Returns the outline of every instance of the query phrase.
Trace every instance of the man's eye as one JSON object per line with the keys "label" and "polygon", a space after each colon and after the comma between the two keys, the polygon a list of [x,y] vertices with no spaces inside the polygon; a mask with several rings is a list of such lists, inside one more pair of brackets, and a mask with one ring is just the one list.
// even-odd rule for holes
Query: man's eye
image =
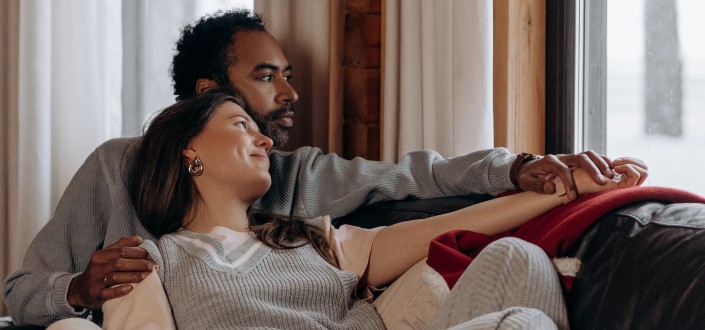
{"label": "man's eye", "polygon": [[267,75],[260,76],[257,78],[265,82],[271,82],[273,79],[273,75],[269,74]]}
{"label": "man's eye", "polygon": [[289,74],[290,75],[284,75],[284,79],[287,81],[291,81],[293,79],[293,75]]}

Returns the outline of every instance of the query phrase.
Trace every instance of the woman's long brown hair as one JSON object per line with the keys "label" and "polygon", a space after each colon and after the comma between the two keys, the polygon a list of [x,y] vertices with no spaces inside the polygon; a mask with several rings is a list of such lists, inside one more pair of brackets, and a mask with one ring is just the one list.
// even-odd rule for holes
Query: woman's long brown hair
{"label": "woman's long brown hair", "polygon": [[[197,214],[200,196],[193,177],[189,174],[181,152],[187,148],[189,141],[201,132],[217,108],[225,102],[233,102],[250,111],[241,97],[230,91],[214,91],[193,98],[180,101],[163,110],[151,120],[140,142],[133,166],[128,177],[130,196],[140,221],[145,228],[157,238],[176,231],[192,222]],[[296,248],[311,243],[317,252],[331,264],[335,264],[328,243],[319,227],[307,223],[301,219],[260,213],[261,214],[248,213],[250,228],[259,240],[271,248],[280,249]]]}

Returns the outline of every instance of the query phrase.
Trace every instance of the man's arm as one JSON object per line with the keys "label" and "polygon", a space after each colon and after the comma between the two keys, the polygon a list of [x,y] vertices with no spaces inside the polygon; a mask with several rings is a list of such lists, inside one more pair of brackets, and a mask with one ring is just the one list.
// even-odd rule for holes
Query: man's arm
{"label": "man's arm", "polygon": [[270,155],[270,172],[272,176],[272,186],[266,195],[255,204],[254,208],[279,214],[309,217],[328,215],[335,218],[345,215],[362,206],[385,200],[400,200],[410,197],[422,199],[438,197],[477,194],[497,195],[502,192],[515,189],[550,194],[555,192],[554,178],[559,177],[565,184],[569,198],[574,199],[577,195],[575,185],[570,168],[583,168],[596,183],[605,184],[612,175],[611,167],[622,164],[631,164],[646,169],[646,165],[641,161],[631,158],[623,158],[618,162],[590,151],[579,154],[551,155],[527,161],[503,148],[486,149],[453,158],[445,159],[434,151],[424,150],[406,154],[397,164],[365,160],[359,157],[352,160],[346,160],[334,154],[323,154],[319,148],[303,147],[291,152],[273,151]]}
{"label": "man's arm", "polygon": [[[22,268],[7,278],[4,285],[4,299],[15,322],[19,324],[33,324],[45,326],[57,320],[68,317],[85,316],[88,311],[78,306],[74,308],[68,303],[69,287],[81,273],[91,273],[93,277],[86,280],[93,283],[105,281],[105,276],[119,271],[125,266],[124,261],[103,274],[95,272],[84,272],[91,262],[93,254],[102,249],[106,239],[106,234],[113,236],[110,240],[116,240],[121,236],[132,236],[140,233],[135,228],[131,205],[124,205],[126,187],[115,184],[123,182],[120,161],[123,157],[127,141],[107,143],[90,155],[71,181],[63,195],[52,218],[32,241],[26,253]],[[85,302],[86,306],[95,308],[95,302]],[[109,158],[110,167],[105,166],[105,157]],[[109,284],[119,284],[120,278]],[[119,261],[126,258],[110,259]]]}
{"label": "man's arm", "polygon": [[334,154],[323,154],[319,148],[304,147],[291,152],[279,152],[275,151],[270,154],[270,172],[272,176],[272,187],[264,197],[257,202],[256,208],[282,214],[310,217],[322,215],[330,215],[334,218],[347,214],[361,206],[384,200],[401,200],[408,197],[425,198],[474,194],[487,194],[494,195],[513,188],[509,175],[509,170],[516,157],[503,148],[482,150],[453,158],[445,159],[436,152],[428,150],[413,152],[406,155],[396,164],[360,159],[346,160]]}

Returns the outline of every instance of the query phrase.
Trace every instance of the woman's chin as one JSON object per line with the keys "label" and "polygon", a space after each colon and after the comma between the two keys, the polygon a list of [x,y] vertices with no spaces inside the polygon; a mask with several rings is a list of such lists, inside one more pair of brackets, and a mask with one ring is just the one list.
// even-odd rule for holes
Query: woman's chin
{"label": "woman's chin", "polygon": [[260,198],[265,195],[271,186],[271,177],[268,176],[259,182],[251,184],[251,190],[256,197],[255,200]]}

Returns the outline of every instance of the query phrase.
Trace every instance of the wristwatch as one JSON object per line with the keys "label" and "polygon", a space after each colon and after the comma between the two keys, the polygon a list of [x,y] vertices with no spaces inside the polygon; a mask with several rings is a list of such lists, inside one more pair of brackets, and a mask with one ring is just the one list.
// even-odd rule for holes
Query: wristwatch
{"label": "wristwatch", "polygon": [[522,153],[518,154],[514,162],[510,168],[510,180],[516,189],[520,189],[519,184],[517,177],[522,165],[526,162],[542,158],[541,156],[529,153]]}

